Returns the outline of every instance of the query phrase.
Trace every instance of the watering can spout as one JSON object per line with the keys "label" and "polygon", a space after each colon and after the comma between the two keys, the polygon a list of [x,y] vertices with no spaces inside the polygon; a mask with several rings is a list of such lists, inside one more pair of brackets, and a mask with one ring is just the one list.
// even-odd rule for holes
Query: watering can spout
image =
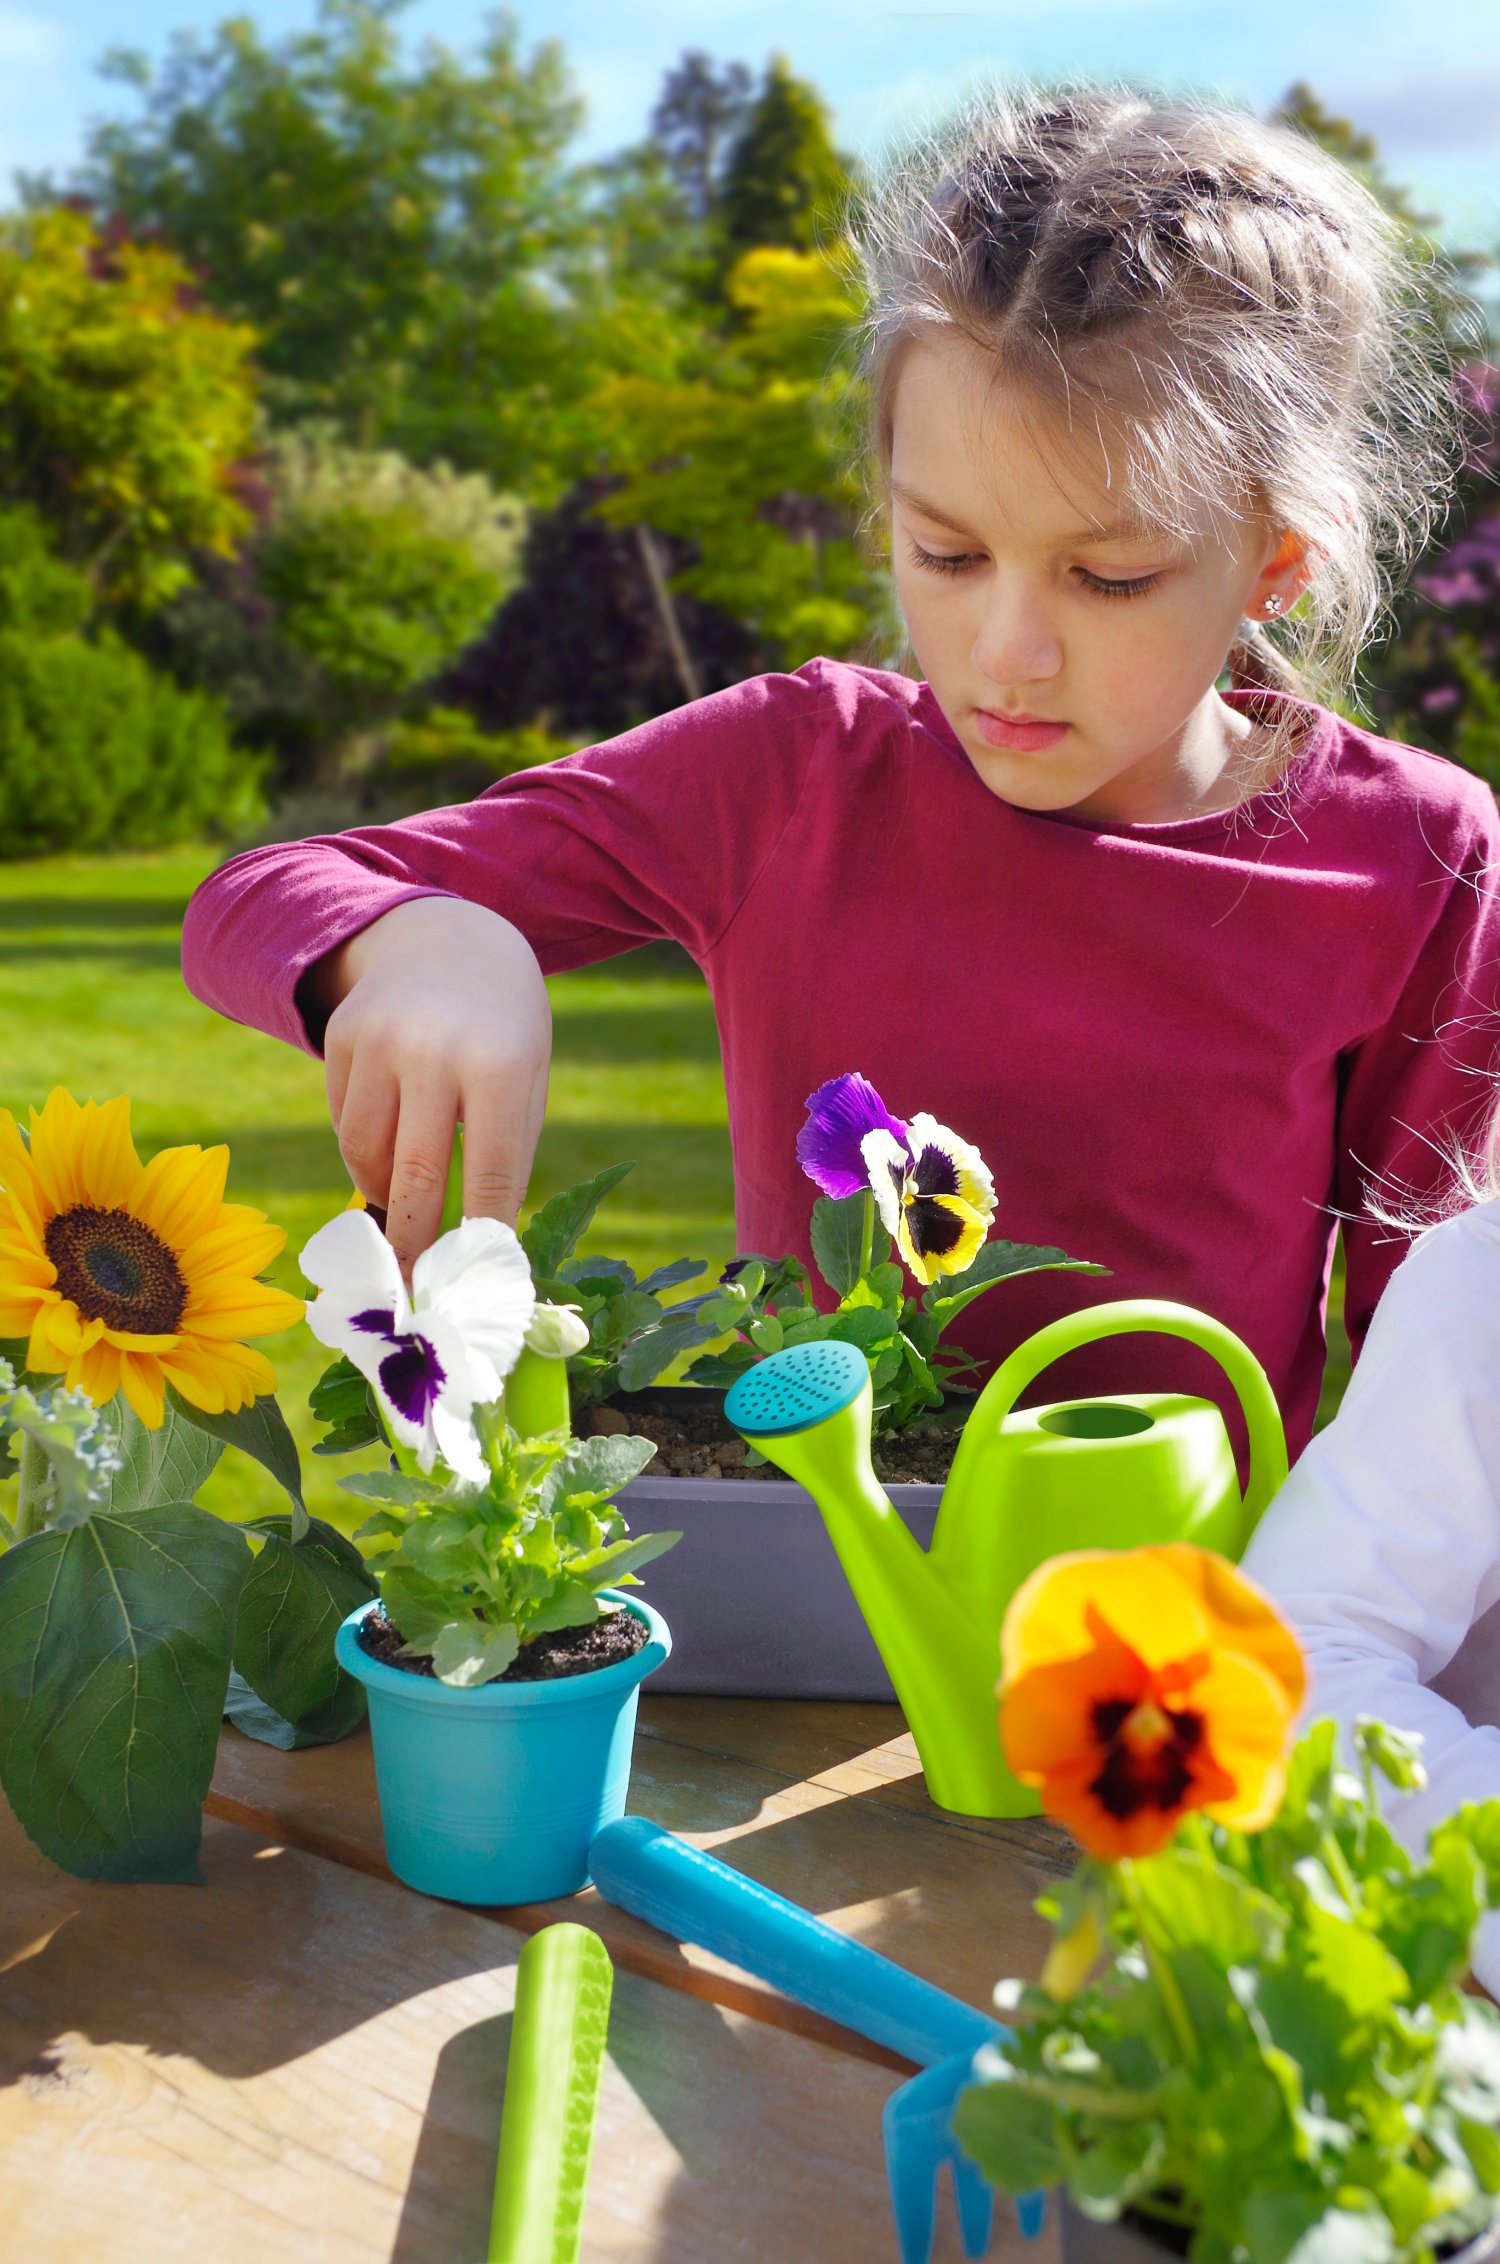
{"label": "watering can spout", "polygon": [[855,1346],[826,1339],[775,1355],[739,1378],[726,1398],[725,1415],[762,1454],[808,1490],[818,1505],[846,1576],[874,1637],[922,1757],[929,1790],[937,1804],[961,1813],[987,1816],[1034,1813],[1037,1799],[1009,1773],[999,1749],[995,1687],[999,1669],[998,1626],[986,1631],[950,1590],[937,1565],[917,1543],[874,1474],[870,1452],[873,1398],[867,1361]]}

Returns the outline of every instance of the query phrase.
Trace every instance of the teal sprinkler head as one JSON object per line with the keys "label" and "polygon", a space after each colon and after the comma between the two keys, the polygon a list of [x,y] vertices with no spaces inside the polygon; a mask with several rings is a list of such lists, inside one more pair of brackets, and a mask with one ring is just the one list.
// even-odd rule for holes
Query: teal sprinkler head
{"label": "teal sprinkler head", "polygon": [[[1136,1299],[1084,1310],[1041,1330],[1002,1364],[974,1405],[955,1454],[930,1553],[920,1548],[874,1476],[870,1455],[873,1397],[864,1354],[837,1339],[804,1344],[771,1356],[738,1378],[725,1400],[725,1415],[759,1451],[813,1494],[905,1713],[935,1802],[961,1813],[995,1817],[1035,1813],[1036,1796],[1013,1779],[1000,1754],[996,1699],[1000,1627],[1011,1598],[1029,1573],[1050,1556],[1075,1549],[1191,1541],[1236,1558],[1288,1466],[1280,1419],[1265,1375],[1249,1350],[1223,1326],[1186,1307]],[[1138,1332],[1172,1335],[1196,1344],[1219,1360],[1241,1397],[1251,1444],[1251,1482],[1242,1496],[1224,1419],[1213,1402],[1159,1392],[1017,1410],[1015,1400],[1052,1360],[1099,1338]]]}

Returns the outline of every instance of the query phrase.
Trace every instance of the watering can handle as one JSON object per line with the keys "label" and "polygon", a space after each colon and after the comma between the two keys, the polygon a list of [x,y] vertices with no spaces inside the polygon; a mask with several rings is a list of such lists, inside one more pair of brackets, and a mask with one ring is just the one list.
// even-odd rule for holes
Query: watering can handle
{"label": "watering can handle", "polygon": [[1283,1424],[1268,1379],[1259,1361],[1230,1329],[1192,1308],[1166,1301],[1141,1299],[1109,1303],[1064,1316],[1031,1336],[1002,1363],[983,1390],[969,1421],[981,1427],[1001,1424],[1022,1392],[1054,1361],[1083,1346],[1113,1336],[1137,1332],[1165,1334],[1195,1343],[1218,1362],[1236,1391],[1246,1421],[1250,1448],[1250,1470],[1244,1498],[1243,1542],[1247,1542],[1263,1512],[1289,1472]]}

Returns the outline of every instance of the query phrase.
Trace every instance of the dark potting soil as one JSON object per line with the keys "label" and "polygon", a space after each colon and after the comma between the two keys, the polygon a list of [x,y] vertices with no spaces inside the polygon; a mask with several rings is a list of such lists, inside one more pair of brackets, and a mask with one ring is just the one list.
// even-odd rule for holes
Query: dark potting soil
{"label": "dark potting soil", "polygon": [[[598,1406],[580,1411],[579,1430],[593,1435],[630,1433],[651,1438],[657,1444],[657,1455],[646,1471],[653,1476],[787,1480],[772,1463],[748,1463],[749,1447],[725,1422],[720,1394],[667,1389],[628,1394],[621,1404]],[[892,1441],[876,1441],[872,1457],[876,1475],[886,1483],[945,1484],[961,1432],[959,1425],[915,1429]]]}
{"label": "dark potting soil", "polygon": [[[595,1671],[635,1655],[649,1639],[646,1624],[627,1610],[617,1610],[586,1626],[567,1628],[543,1634],[524,1645],[515,1660],[494,1682],[517,1683],[569,1677]],[[430,1655],[405,1656],[400,1648],[404,1640],[381,1608],[375,1609],[361,1624],[357,1636],[362,1649],[380,1662],[416,1676],[435,1678]]]}

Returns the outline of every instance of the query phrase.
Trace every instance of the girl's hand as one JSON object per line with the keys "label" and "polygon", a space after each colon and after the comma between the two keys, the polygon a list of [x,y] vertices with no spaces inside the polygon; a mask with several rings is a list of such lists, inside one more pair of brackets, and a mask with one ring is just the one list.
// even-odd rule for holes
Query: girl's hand
{"label": "girl's hand", "polygon": [[456,1124],[464,1124],[463,1204],[465,1216],[494,1216],[514,1226],[523,1200],[545,1109],[551,1037],[549,1002],[539,964],[521,932],[495,913],[459,899],[433,897],[403,902],[327,956],[313,974],[317,994],[331,1009],[325,1036],[326,1079],[332,1117],[346,1167],[369,1204],[387,1212],[386,1232],[405,1274],[438,1236]]}

